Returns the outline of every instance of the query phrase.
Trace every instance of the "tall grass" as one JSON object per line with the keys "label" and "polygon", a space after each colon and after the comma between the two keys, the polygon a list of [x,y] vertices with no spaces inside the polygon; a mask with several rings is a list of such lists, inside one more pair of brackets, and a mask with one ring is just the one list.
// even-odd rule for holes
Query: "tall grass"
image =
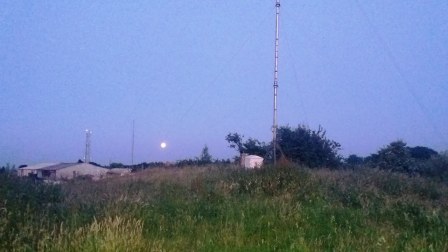
{"label": "tall grass", "polygon": [[[176,169],[155,168],[124,177],[112,178],[96,182],[75,180],[58,186],[41,185],[9,177],[2,178],[0,186],[0,250],[19,251],[251,251],[314,251],[331,250],[384,251],[423,250],[448,251],[448,214],[447,185],[420,177],[412,177],[375,170],[344,171],[314,170],[294,166],[278,168],[267,167],[260,170],[241,170],[234,167],[215,167],[211,166]],[[39,191],[39,200],[17,196],[26,194],[30,190]],[[13,221],[18,221],[19,228],[12,225]],[[15,187],[18,182],[21,186]]]}

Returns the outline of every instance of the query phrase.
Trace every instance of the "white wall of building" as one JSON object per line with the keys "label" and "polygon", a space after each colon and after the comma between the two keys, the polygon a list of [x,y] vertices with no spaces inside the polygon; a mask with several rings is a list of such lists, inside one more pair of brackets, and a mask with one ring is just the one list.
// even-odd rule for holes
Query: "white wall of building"
{"label": "white wall of building", "polygon": [[253,169],[254,168],[259,168],[263,165],[263,161],[264,159],[262,157],[254,155],[247,155],[249,156],[244,156],[244,167],[247,168]]}
{"label": "white wall of building", "polygon": [[56,179],[71,179],[77,176],[89,175],[93,177],[94,181],[106,176],[108,169],[84,163],[79,163],[81,164],[76,164],[56,171]]}
{"label": "white wall of building", "polygon": [[39,169],[51,166],[58,164],[59,163],[42,163],[34,165],[33,165],[21,168],[18,169],[18,176],[27,176],[30,174],[37,174]]}

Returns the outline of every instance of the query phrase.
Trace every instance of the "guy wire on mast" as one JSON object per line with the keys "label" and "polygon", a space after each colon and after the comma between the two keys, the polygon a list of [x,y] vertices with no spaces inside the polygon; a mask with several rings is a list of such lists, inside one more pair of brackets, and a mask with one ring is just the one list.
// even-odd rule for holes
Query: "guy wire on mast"
{"label": "guy wire on mast", "polygon": [[274,166],[276,165],[277,161],[276,153],[277,147],[277,130],[278,126],[277,121],[277,100],[278,78],[278,58],[279,36],[279,24],[280,4],[280,0],[276,0],[276,15],[275,36],[275,56],[274,77],[274,91],[273,120],[272,133],[273,131],[273,156]]}

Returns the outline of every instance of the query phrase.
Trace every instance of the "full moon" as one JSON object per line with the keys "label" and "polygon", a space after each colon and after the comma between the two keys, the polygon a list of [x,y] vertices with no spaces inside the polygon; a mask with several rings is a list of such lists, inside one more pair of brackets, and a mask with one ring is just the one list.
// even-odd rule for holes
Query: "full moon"
{"label": "full moon", "polygon": [[161,149],[166,148],[167,144],[164,142],[163,141],[160,145],[160,147],[163,148]]}

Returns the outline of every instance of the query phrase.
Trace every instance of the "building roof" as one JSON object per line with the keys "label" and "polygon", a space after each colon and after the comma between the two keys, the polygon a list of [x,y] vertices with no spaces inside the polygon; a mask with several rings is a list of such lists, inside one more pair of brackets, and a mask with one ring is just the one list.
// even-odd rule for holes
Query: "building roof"
{"label": "building roof", "polygon": [[41,170],[54,171],[66,168],[72,166],[78,165],[78,163],[58,163],[60,164],[51,165],[53,166],[43,167],[39,169]]}
{"label": "building roof", "polygon": [[53,166],[58,164],[60,163],[39,163],[41,164],[37,164],[24,167],[18,169],[21,170],[36,170],[41,169],[47,167]]}

